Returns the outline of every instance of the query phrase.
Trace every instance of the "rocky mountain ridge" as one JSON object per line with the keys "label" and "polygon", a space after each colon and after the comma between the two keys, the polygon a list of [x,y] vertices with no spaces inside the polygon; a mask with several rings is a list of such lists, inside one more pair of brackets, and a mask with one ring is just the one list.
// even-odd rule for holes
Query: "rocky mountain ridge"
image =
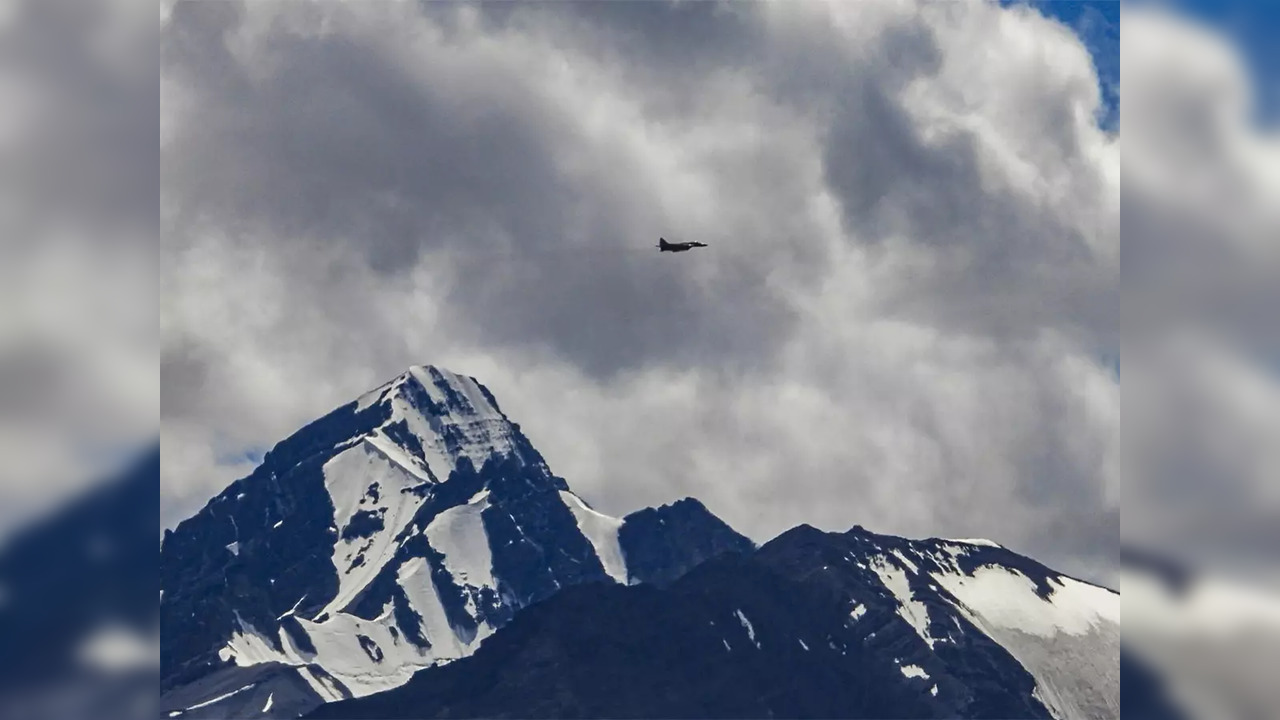
{"label": "rocky mountain ridge", "polygon": [[692,499],[620,519],[596,511],[555,475],[486,388],[473,379],[430,366],[414,368],[298,431],[271,450],[253,474],[236,482],[164,537],[161,554],[162,706],[175,717],[293,717],[320,703],[367,695],[402,685],[419,669],[466,656],[523,608],[565,587],[586,583],[636,583],[669,578],[719,552],[752,549],[753,545]]}
{"label": "rocky mountain ridge", "polygon": [[693,498],[615,518],[596,511],[555,474],[489,391],[474,378],[420,365],[311,423],[275,446],[252,474],[235,482],[165,537],[161,549],[161,708],[167,717],[965,717],[1115,718],[1119,716],[1119,596],[985,540],[907,539],[854,529],[828,534],[802,524],[758,548]]}

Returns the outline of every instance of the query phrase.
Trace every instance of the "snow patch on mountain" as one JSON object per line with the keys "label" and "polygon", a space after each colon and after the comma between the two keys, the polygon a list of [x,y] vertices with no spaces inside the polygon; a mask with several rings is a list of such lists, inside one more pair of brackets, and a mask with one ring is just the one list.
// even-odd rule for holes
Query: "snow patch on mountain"
{"label": "snow patch on mountain", "polygon": [[[451,659],[468,655],[472,646],[458,636],[448,618],[437,587],[431,578],[430,567],[424,558],[412,558],[400,567],[397,576],[397,582],[404,591],[410,606],[421,619],[422,632],[431,644],[431,657],[441,659]],[[480,632],[473,642],[477,643],[489,632]],[[487,631],[487,625],[480,628]]]}
{"label": "snow patch on mountain", "polygon": [[[493,629],[482,623],[473,637],[463,639],[449,621],[426,559],[413,557],[398,568],[397,580],[411,608],[422,619],[418,629],[426,638],[430,647],[420,647],[412,641],[406,629],[399,626],[390,602],[373,621],[340,611],[328,614],[318,621],[294,617],[313,650],[303,651],[284,628],[279,630],[278,649],[251,625],[240,619],[241,632],[235,633],[220,653],[221,658],[243,666],[275,661],[296,667],[300,676],[322,696],[331,701],[345,696],[326,676],[336,679],[355,698],[401,686],[420,668],[470,654],[481,641],[492,634]],[[465,562],[461,564],[473,573],[483,564]],[[323,668],[323,674],[313,673],[310,668]],[[463,556],[454,551],[455,559]]]}
{"label": "snow patch on mountain", "polygon": [[1047,601],[1037,595],[1035,582],[1015,569],[990,566],[984,566],[976,569],[972,576],[961,574],[938,574],[933,577],[943,587],[950,592],[986,626],[1015,630],[1050,639],[1061,633],[1081,635],[1103,622],[1119,624],[1120,599],[1118,594],[1066,577],[1053,581],[1058,584]]}
{"label": "snow patch on mountain", "polygon": [[496,582],[491,571],[493,563],[490,543],[482,518],[483,511],[489,507],[488,490],[483,490],[465,504],[445,510],[432,521],[425,531],[429,544],[443,555],[445,567],[459,584],[477,588],[496,588]]}
{"label": "snow patch on mountain", "polygon": [[[860,557],[846,556],[852,565],[873,571],[884,588],[897,600],[897,611],[932,648],[943,636],[934,637],[928,631],[936,614],[952,615],[950,610],[935,603],[954,606],[957,613],[1001,645],[1036,680],[1035,696],[1057,719],[1119,718],[1119,594],[1024,562],[995,542],[983,539],[932,539],[917,541],[880,536],[861,530],[853,535],[868,552]],[[856,620],[865,609],[855,601],[850,616]]]}
{"label": "snow patch on mountain", "polygon": [[306,594],[302,595],[290,609],[276,618],[279,621],[296,613],[297,609],[306,596]]}
{"label": "snow patch on mountain", "polygon": [[916,665],[906,665],[899,668],[902,674],[907,678],[918,677],[928,679],[929,675],[920,667]]}
{"label": "snow patch on mountain", "polygon": [[221,660],[234,662],[238,666],[246,667],[255,664],[278,660],[280,655],[269,638],[261,633],[250,623],[244,620],[237,610],[233,611],[239,631],[232,634],[226,645],[219,650],[218,655]]}
{"label": "snow patch on mountain", "polygon": [[404,374],[397,378],[384,383],[361,396],[356,398],[356,413],[363,413],[371,407],[379,404],[389,389],[404,381]]}
{"label": "snow patch on mountain", "polygon": [[303,666],[297,668],[298,675],[322,698],[327,702],[331,702],[344,699],[343,693],[335,687],[331,681],[323,675],[319,675],[309,667]]}
{"label": "snow patch on mountain", "polygon": [[319,614],[323,615],[343,609],[378,573],[393,556],[397,547],[394,541],[424,501],[423,495],[410,491],[422,484],[426,476],[414,473],[411,467],[375,442],[364,442],[341,452],[323,466],[325,485],[334,506],[334,524],[339,535],[333,550],[333,562],[339,581],[338,593]]}
{"label": "snow patch on mountain", "polygon": [[[252,689],[257,684],[251,684],[191,706],[184,710],[189,711],[209,706],[248,690]],[[177,715],[170,713],[171,718]]]}
{"label": "snow patch on mountain", "polygon": [[991,540],[980,538],[970,538],[962,539],[957,538],[953,539],[948,539],[948,542],[963,543],[962,544],[983,546],[999,548],[1004,547]]}
{"label": "snow patch on mountain", "polygon": [[919,568],[899,550],[895,548],[891,551],[894,556],[898,558],[904,568],[909,570],[913,574],[919,574]]}
{"label": "snow patch on mountain", "polygon": [[932,648],[936,641],[930,636],[928,629],[930,620],[926,606],[915,598],[904,570],[887,561],[884,556],[873,558],[871,568],[879,577],[884,586],[894,595],[898,602],[898,614],[912,626],[920,637]]}
{"label": "snow patch on mountain", "polygon": [[[434,657],[404,639],[403,634],[392,630],[393,620],[386,615],[372,621],[344,613],[338,613],[319,623],[297,618],[316,650],[312,662],[340,681],[357,697],[402,685],[416,669],[429,664]],[[291,648],[290,665],[306,659],[298,653],[296,647]]]}
{"label": "snow patch on mountain", "polygon": [[628,584],[628,574],[623,553],[619,541],[618,533],[624,521],[605,515],[591,508],[574,493],[560,490],[560,496],[575,517],[579,529],[592,545],[607,574],[620,584]]}
{"label": "snow patch on mountain", "polygon": [[387,437],[381,428],[362,439],[368,445],[368,449],[382,454],[385,459],[416,478],[422,483],[435,482],[435,478],[431,474],[431,468],[424,465],[423,461],[409,454]]}
{"label": "snow patch on mountain", "polygon": [[[462,458],[467,458],[478,468],[492,455],[504,455],[517,452],[510,422],[489,400],[474,379],[433,367],[413,366],[406,374],[416,388],[420,388],[436,406],[450,408],[445,415],[426,414],[414,403],[412,390],[398,391],[392,399],[392,415],[388,424],[404,421],[410,432],[421,442],[431,468],[451,469]],[[437,477],[444,479],[449,475],[436,470]]]}
{"label": "snow patch on mountain", "polygon": [[1051,592],[1046,599],[1037,594],[1035,582],[1013,567],[981,566],[971,576],[960,573],[938,573],[932,577],[960,601],[960,610],[976,625],[1003,646],[1036,680],[1035,696],[1058,718],[1119,717],[1120,678],[1119,667],[1120,633],[1120,594],[1066,577],[1050,577]]}
{"label": "snow patch on mountain", "polygon": [[735,614],[741,624],[746,631],[750,640],[758,649],[762,647],[756,639],[754,628],[750,622],[740,609],[736,609]]}

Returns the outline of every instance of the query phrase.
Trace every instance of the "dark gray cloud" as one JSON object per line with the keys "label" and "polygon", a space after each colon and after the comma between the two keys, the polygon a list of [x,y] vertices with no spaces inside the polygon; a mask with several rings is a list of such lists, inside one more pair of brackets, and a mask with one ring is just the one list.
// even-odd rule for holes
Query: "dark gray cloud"
{"label": "dark gray cloud", "polygon": [[157,330],[155,312],[159,149],[156,145],[158,93],[155,68],[156,16],[133,3],[30,2],[18,0],[0,10],[0,102],[5,109],[0,125],[0,453],[0,534],[110,472],[101,459],[146,443],[158,431]]}
{"label": "dark gray cloud", "polygon": [[[1113,485],[1119,390],[1095,357],[1112,346],[1118,258],[1118,148],[1090,119],[1097,88],[1086,50],[1066,32],[1036,15],[986,6],[662,3],[503,4],[177,4],[164,25],[162,49],[162,303],[166,518],[182,515],[245,468],[217,464],[234,447],[268,444],[413,363],[434,362],[480,377],[574,487],[605,510],[618,513],[692,493],[760,541],[800,521],[841,530],[857,522],[894,533],[988,535],[1058,563],[1104,573],[1117,527]],[[673,258],[651,250],[658,236],[709,241],[707,250]]]}
{"label": "dark gray cloud", "polygon": [[[1045,328],[1083,331],[1086,337],[1114,345],[1113,319],[1118,299],[1118,267],[1090,245],[1115,243],[1115,217],[1106,196],[1110,189],[1104,173],[1080,173],[1075,169],[1097,150],[1081,137],[1095,131],[1076,115],[1081,98],[1071,92],[1026,93],[1023,121],[1038,132],[1035,148],[1018,148],[1019,137],[996,138],[967,126],[929,128],[903,98],[917,82],[941,81],[943,48],[923,17],[891,29],[878,39],[873,53],[886,59],[886,71],[844,84],[823,162],[828,180],[840,200],[846,225],[863,242],[881,244],[897,240],[918,246],[936,262],[894,282],[883,302],[884,311],[956,329],[1025,338]],[[1029,164],[1004,176],[992,172],[992,151],[1011,153],[1010,160]],[[1035,192],[1037,183],[1073,184],[1060,190],[1075,207],[1065,213],[1059,198]],[[1020,73],[1053,84],[1053,71],[1033,65]],[[1005,76],[997,86],[1010,93],[1025,91],[1018,76]]]}
{"label": "dark gray cloud", "polygon": [[[726,362],[767,356],[793,321],[792,313],[764,287],[765,265],[738,260],[701,288],[673,265],[639,253],[661,235],[681,234],[680,219],[643,199],[662,175],[640,165],[646,158],[619,153],[617,166],[565,167],[575,155],[612,152],[608,147],[589,147],[574,135],[572,108],[557,106],[503,62],[483,55],[456,70],[407,64],[395,49],[409,39],[301,37],[281,26],[258,39],[271,73],[253,80],[254,64],[237,64],[221,38],[236,10],[193,3],[175,7],[164,56],[175,82],[199,91],[200,123],[164,161],[165,185],[184,199],[167,227],[176,237],[205,217],[229,218],[246,232],[263,232],[301,253],[339,241],[358,249],[373,272],[389,275],[402,273],[438,250],[451,252],[440,262],[456,261],[458,281],[450,291],[458,311],[468,313],[489,342],[546,346],[600,377],[668,356],[675,363],[700,358]],[[745,227],[747,218],[724,217],[710,241],[730,248],[764,240],[762,228]],[[762,146],[755,172],[787,164]]]}
{"label": "dark gray cloud", "polygon": [[[155,16],[140,16],[139,11],[104,3],[88,8],[75,3],[56,0],[46,3],[16,1],[5,14],[0,64],[3,68],[5,103],[9,108],[0,141],[5,169],[0,184],[7,198],[2,219],[13,229],[37,232],[57,223],[97,227],[99,244],[155,241],[154,224],[158,199],[157,96],[153,55],[146,55],[146,39],[155,44]],[[23,245],[6,233],[16,252]]]}
{"label": "dark gray cloud", "polygon": [[1129,375],[1125,388],[1125,539],[1220,568],[1233,565],[1273,571],[1280,503],[1275,481],[1280,464],[1275,437],[1280,424],[1280,375],[1276,374],[1280,329],[1274,309],[1280,305],[1280,245],[1280,214],[1277,209],[1280,150],[1274,131],[1257,126],[1248,106],[1252,87],[1258,80],[1249,74],[1235,48],[1203,28],[1169,13],[1149,10],[1126,15],[1123,69],[1130,92],[1121,124],[1129,139],[1124,149],[1125,356]]}

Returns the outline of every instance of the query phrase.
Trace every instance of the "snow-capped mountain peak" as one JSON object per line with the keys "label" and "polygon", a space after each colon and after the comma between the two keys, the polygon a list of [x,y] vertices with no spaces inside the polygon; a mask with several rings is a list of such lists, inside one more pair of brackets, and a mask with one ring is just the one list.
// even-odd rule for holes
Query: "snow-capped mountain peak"
{"label": "snow-capped mountain peak", "polygon": [[[617,517],[599,511],[557,476],[484,386],[466,375],[418,365],[309,424],[275,446],[252,474],[235,482],[165,537],[161,547],[162,705],[169,717],[424,716],[417,713],[500,715],[541,707],[544,716],[594,711],[603,716],[687,716],[715,708],[724,715],[1110,718],[1119,711],[1119,594],[1064,575],[987,539],[905,539],[856,527],[834,534],[801,524],[758,549],[692,497]],[[504,679],[486,690],[470,683],[476,672]],[[704,676],[719,690],[713,699],[705,696]]]}
{"label": "snow-capped mountain peak", "polygon": [[[162,550],[164,641],[162,656],[167,703],[182,713],[197,708],[203,717],[245,712],[265,692],[272,698],[270,716],[294,716],[318,702],[363,696],[403,684],[418,669],[467,656],[520,608],[568,586],[585,582],[634,583],[652,576],[649,547],[664,547],[665,569],[694,565],[711,552],[752,546],[699,505],[692,516],[682,504],[676,522],[650,527],[646,515],[638,525],[597,512],[550,469],[491,394],[476,379],[427,364],[416,366],[298,431],[272,449],[256,472],[232,485],[166,537]],[[257,694],[230,686],[253,675]],[[640,559],[629,568],[628,553]]]}
{"label": "snow-capped mountain peak", "polygon": [[[385,408],[386,420],[366,436],[381,449],[397,454],[395,459],[422,471],[436,483],[448,477],[441,469],[451,469],[464,457],[477,468],[493,455],[511,455],[523,462],[542,462],[541,458],[522,451],[527,448],[514,425],[501,410],[492,394],[474,378],[429,365],[411,367],[396,378],[361,396],[355,403],[355,412],[362,412],[373,406]],[[405,452],[420,449],[421,453]]]}

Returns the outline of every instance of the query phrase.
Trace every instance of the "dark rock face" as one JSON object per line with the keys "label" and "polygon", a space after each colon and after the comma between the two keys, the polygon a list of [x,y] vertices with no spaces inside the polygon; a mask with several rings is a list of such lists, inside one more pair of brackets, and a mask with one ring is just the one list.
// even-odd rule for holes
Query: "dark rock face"
{"label": "dark rock face", "polygon": [[647,508],[628,515],[619,531],[619,541],[626,558],[630,582],[664,585],[671,582],[705,560],[726,553],[749,553],[755,549],[754,544],[713,515],[696,499],[686,498],[672,504],[656,508]]}
{"label": "dark rock face", "polygon": [[[804,525],[787,532],[762,548],[760,559],[791,577],[802,578],[855,602],[864,611],[858,626],[864,630],[863,642],[880,654],[923,669],[930,677],[945,677],[952,682],[939,683],[939,690],[952,689],[953,705],[946,714],[959,717],[1050,717],[1043,705],[1032,697],[1036,681],[1005,649],[956,609],[951,597],[931,586],[925,574],[904,574],[915,599],[928,610],[928,635],[937,641],[932,647],[899,612],[900,601],[873,570],[849,558],[863,559],[897,551],[926,573],[947,571],[917,550],[918,541],[869,533],[859,526],[844,534],[828,534]],[[969,572],[985,563],[995,562],[1004,567],[1024,567],[1035,562],[1000,548],[976,546],[956,559],[963,572]]]}
{"label": "dark rock face", "polygon": [[[303,678],[295,668],[277,663],[269,662],[245,667],[230,666],[218,669],[166,694],[163,702],[166,707],[189,708],[182,711],[180,717],[189,720],[196,718],[294,717],[325,702]],[[310,668],[306,671],[323,677],[324,671],[318,668]],[[211,698],[221,698],[216,703],[204,704]]]}
{"label": "dark rock face", "polygon": [[[336,535],[332,530],[333,509],[321,468],[353,438],[370,432],[389,417],[390,407],[375,405],[359,413],[351,403],[306,426],[274,447],[250,476],[233,483],[195,515],[164,534],[161,552],[161,585],[165,592],[161,602],[161,691],[193,680],[222,665],[215,652],[236,627],[235,613],[258,629],[276,627],[276,618],[298,600],[297,588],[305,588],[307,596],[297,610],[304,615],[319,608],[337,591],[338,579],[330,558]],[[235,553],[227,548],[235,542]]]}
{"label": "dark rock face", "polygon": [[906,677],[868,656],[852,629],[842,624],[843,604],[838,596],[812,591],[752,559],[730,555],[707,562],[668,587],[583,586],[565,590],[544,603],[525,609],[515,621],[469,658],[419,674],[405,686],[379,695],[321,707],[308,718],[399,718],[508,717],[547,718],[940,717],[940,703],[910,688]]}
{"label": "dark rock face", "polygon": [[506,580],[505,588],[519,607],[547,598],[561,587],[587,582],[611,582],[590,542],[582,534],[573,515],[559,495],[559,491],[569,489],[562,481],[554,486],[545,486],[518,475],[508,475],[491,485],[493,495],[502,498],[501,504],[495,503],[482,514],[484,525],[493,545],[504,550],[494,554],[493,568],[495,573]]}
{"label": "dark rock face", "polygon": [[[327,457],[324,453],[289,467],[278,467],[272,454],[252,476],[232,484],[199,514],[165,534],[161,557],[161,580],[165,593],[161,603],[161,691],[192,680],[221,665],[215,652],[237,626],[235,613],[254,626],[266,629],[300,597],[292,592],[302,586],[308,593],[298,610],[303,613],[317,609],[337,591],[337,576],[329,558],[336,535],[330,531],[332,511],[320,469]],[[288,531],[272,532],[274,523],[288,519]],[[236,542],[236,553],[227,547]]]}
{"label": "dark rock face", "polygon": [[273,448],[251,475],[234,483],[164,538],[161,554],[162,709],[194,717],[241,717],[256,702],[255,717],[294,717],[322,702],[360,696],[398,685],[419,667],[466,655],[525,606],[540,602],[569,586],[614,583],[601,556],[639,557],[640,571],[628,576],[671,578],[720,551],[752,546],[698,503],[686,501],[653,512],[654,524],[606,519],[614,534],[584,531],[579,513],[595,511],[571,506],[572,493],[478,381],[435,368],[420,366],[307,426]]}

